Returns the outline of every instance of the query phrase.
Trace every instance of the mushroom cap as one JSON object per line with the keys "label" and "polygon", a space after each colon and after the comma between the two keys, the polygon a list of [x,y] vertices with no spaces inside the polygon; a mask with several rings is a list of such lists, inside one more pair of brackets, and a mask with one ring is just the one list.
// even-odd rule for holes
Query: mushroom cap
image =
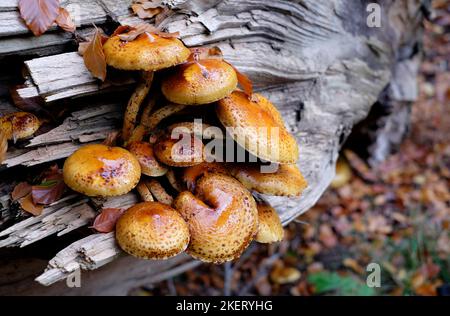
{"label": "mushroom cap", "polygon": [[65,183],[73,190],[88,196],[115,196],[127,193],[133,189],[139,181],[141,174],[141,169],[138,160],[128,151],[119,147],[111,147],[100,144],[93,144],[83,146],[66,159],[63,169],[63,175]]}
{"label": "mushroom cap", "polygon": [[217,103],[216,112],[221,123],[226,127],[231,129],[231,135],[236,142],[252,154],[262,159],[273,162],[284,163],[295,163],[298,159],[299,152],[297,143],[294,137],[286,129],[281,115],[273,104],[265,98],[258,94],[254,94],[251,101],[243,91],[235,91]]}
{"label": "mushroom cap", "polygon": [[176,210],[169,206],[158,202],[143,202],[135,205],[128,209],[119,219],[116,225],[116,239],[121,248],[126,252],[136,257],[144,259],[164,259],[172,257],[184,251],[188,245],[189,241],[189,230],[187,224]]}
{"label": "mushroom cap", "polygon": [[207,173],[197,183],[195,197],[190,191],[185,191],[179,194],[173,204],[188,224],[191,237],[190,243],[186,251],[193,257],[206,262],[221,263],[238,258],[254,238],[258,227],[258,215],[255,201],[251,194],[234,178],[221,174]]}
{"label": "mushroom cap", "polygon": [[153,149],[153,145],[147,142],[138,141],[128,144],[128,150],[136,157],[140,164],[142,174],[153,177],[156,177],[164,175],[168,169],[157,161],[155,157]]}
{"label": "mushroom cap", "polygon": [[175,38],[165,38],[152,34],[153,40],[152,42],[146,34],[142,34],[132,41],[128,42],[122,41],[118,35],[113,36],[106,41],[103,48],[107,64],[115,68],[125,70],[133,70],[154,71],[174,66],[187,60],[190,54],[190,50],[179,40]]}
{"label": "mushroom cap", "polygon": [[157,159],[164,164],[175,167],[186,167],[195,165],[201,163],[203,160],[203,144],[201,140],[194,135],[190,134],[182,134],[179,139],[173,139],[170,135],[166,135],[158,139],[154,146],[154,152]]}
{"label": "mushroom cap", "polygon": [[40,126],[40,122],[38,118],[34,114],[26,112],[14,112],[1,117],[0,118],[0,129],[4,131],[5,134],[8,139],[21,139],[26,138],[31,136],[38,130]]}
{"label": "mushroom cap", "polygon": [[304,178],[296,164],[287,164],[279,165],[276,171],[272,173],[261,172],[261,165],[257,164],[239,164],[235,163],[231,169],[231,174],[239,180],[246,188],[263,194],[279,196],[299,196],[307,186],[307,182]]}
{"label": "mushroom cap", "polygon": [[260,243],[269,243],[278,242],[282,240],[284,236],[284,231],[281,222],[280,218],[276,210],[267,203],[262,201],[257,201],[258,217],[258,221],[259,223],[258,232],[255,238],[256,241]]}
{"label": "mushroom cap", "polygon": [[230,94],[237,86],[238,81],[236,73],[232,66],[222,60],[216,59],[207,59],[192,63],[187,63],[177,66],[175,70],[162,81],[162,91],[164,95],[169,101],[180,104],[191,105],[197,105],[211,103],[221,99]]}
{"label": "mushroom cap", "polygon": [[202,176],[208,173],[219,173],[227,175],[229,174],[229,170],[226,168],[225,164],[216,162],[204,162],[194,166],[188,167],[183,170],[182,179],[186,186],[188,190],[192,192],[195,189],[197,180]]}

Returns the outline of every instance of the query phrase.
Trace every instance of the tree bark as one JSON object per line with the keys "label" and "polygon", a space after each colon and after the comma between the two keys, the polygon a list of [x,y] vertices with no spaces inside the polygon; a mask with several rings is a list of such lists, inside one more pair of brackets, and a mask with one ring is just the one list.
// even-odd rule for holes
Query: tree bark
{"label": "tree bark", "polygon": [[[339,150],[355,124],[365,118],[397,72],[400,52],[417,44],[417,30],[421,20],[421,4],[419,0],[381,1],[381,28],[369,28],[366,23],[368,1],[332,0],[297,0],[293,1],[273,0],[169,0],[164,2],[174,10],[160,25],[170,32],[180,32],[182,39],[187,46],[216,45],[224,52],[225,59],[250,76],[257,90],[269,98],[280,110],[288,128],[297,138],[300,148],[299,167],[309,183],[308,188],[300,198],[265,197],[278,211],[285,225],[313,206],[333,179]],[[30,96],[41,97],[50,105],[87,94],[108,93],[109,83],[101,85],[88,74],[80,57],[75,53],[64,54],[29,60],[26,64],[30,80],[26,93]],[[58,128],[32,140],[30,148],[20,149],[21,153],[6,160],[7,166],[28,165],[65,157],[78,147],[84,135],[92,142],[101,139],[107,131],[114,128],[114,120],[102,119],[102,130],[88,132],[89,120],[72,117]],[[143,262],[121,257],[96,271],[88,272],[89,277],[101,280],[100,284],[93,282],[81,290],[64,288],[63,293],[105,294],[117,275],[127,286],[136,285],[143,281],[135,277],[131,271],[125,275],[120,274],[120,260],[156,272],[185,260],[178,259],[164,262]],[[39,280],[44,283],[66,277],[76,265],[83,267],[83,263],[73,254],[83,250],[78,243],[65,248],[69,260],[61,265],[61,253],[50,262],[49,269]],[[129,1],[97,0],[106,14],[119,23],[133,23],[137,19],[129,14]],[[2,233],[11,241],[8,245],[22,244],[33,229],[24,234],[19,222],[16,227]],[[54,293],[54,288],[61,290],[61,284],[44,289],[40,287],[19,287],[22,294]],[[13,290],[15,283],[0,276],[0,293]],[[66,137],[72,123],[83,131],[72,138]],[[46,231],[43,237],[66,230],[63,225]],[[35,224],[37,231],[42,229],[44,220],[40,218]],[[134,79],[127,78],[124,85],[130,87]],[[393,83],[390,90],[400,92]],[[66,208],[73,212],[74,204]],[[112,250],[111,259],[118,255]],[[108,258],[102,257],[101,262],[107,262]],[[85,218],[78,222],[85,225]],[[87,135],[98,135],[91,139]],[[53,135],[58,141],[54,144]]]}

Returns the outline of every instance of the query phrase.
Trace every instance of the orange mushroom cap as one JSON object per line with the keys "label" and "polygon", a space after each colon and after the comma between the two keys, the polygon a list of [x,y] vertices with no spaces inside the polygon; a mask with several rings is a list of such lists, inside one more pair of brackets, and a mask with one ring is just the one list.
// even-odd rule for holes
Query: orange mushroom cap
{"label": "orange mushroom cap", "polygon": [[244,92],[239,91],[235,91],[217,103],[216,112],[221,123],[226,127],[235,128],[231,134],[236,142],[252,154],[262,159],[273,162],[284,163],[295,163],[298,158],[298,146],[296,140],[286,129],[281,115],[273,104],[259,94],[254,94],[251,101]]}
{"label": "orange mushroom cap", "polygon": [[191,241],[186,251],[195,258],[206,262],[221,263],[238,258],[251,242],[257,232],[258,224],[258,215],[254,198],[236,179],[220,174],[211,173],[203,176],[197,183],[195,197],[190,191],[185,191],[179,194],[173,204],[188,224],[191,236]]}
{"label": "orange mushroom cap", "polygon": [[204,162],[194,166],[188,167],[183,170],[182,179],[186,186],[189,191],[194,191],[195,187],[196,187],[196,183],[199,178],[207,173],[219,173],[227,175],[229,174],[229,171],[223,163],[211,162]]}
{"label": "orange mushroom cap", "polygon": [[184,251],[188,245],[189,241],[189,230],[186,223],[177,211],[167,205],[157,202],[143,202],[135,205],[127,210],[119,219],[116,225],[116,238],[121,248],[126,252],[136,257],[144,259],[166,259],[174,256]]}
{"label": "orange mushroom cap", "polygon": [[204,147],[202,141],[193,134],[182,134],[179,139],[173,139],[170,135],[166,135],[158,139],[154,146],[154,152],[157,159],[164,164],[175,167],[183,167],[192,166],[201,163],[203,160],[203,149]]}
{"label": "orange mushroom cap", "polygon": [[128,150],[136,157],[140,164],[142,174],[149,176],[156,177],[164,175],[168,169],[157,161],[154,155],[153,145],[147,142],[138,141],[140,142],[133,142],[128,145]]}
{"label": "orange mushroom cap", "polygon": [[236,73],[232,66],[222,60],[216,59],[207,59],[192,63],[187,63],[177,66],[175,70],[162,81],[162,91],[165,97],[172,102],[180,104],[191,105],[197,105],[211,103],[221,99],[230,94],[237,86],[238,81]]}
{"label": "orange mushroom cap", "polygon": [[231,174],[239,180],[247,189],[256,191],[263,194],[279,196],[299,196],[307,186],[307,182],[304,178],[296,164],[286,165],[279,165],[276,171],[272,173],[265,173],[261,172],[261,166],[258,164],[249,164],[234,164],[231,169]]}
{"label": "orange mushroom cap", "polygon": [[65,160],[63,171],[64,182],[73,190],[89,196],[115,196],[127,193],[133,189],[139,181],[141,174],[141,169],[138,160],[128,151],[119,147],[111,147],[99,144],[92,144],[81,147]]}
{"label": "orange mushroom cap", "polygon": [[262,243],[270,243],[277,242],[282,240],[284,236],[284,231],[281,222],[280,218],[276,210],[267,203],[263,201],[257,201],[258,217],[258,232],[255,238],[256,241]]}
{"label": "orange mushroom cap", "polygon": [[38,118],[34,114],[26,112],[14,112],[1,117],[0,118],[0,128],[5,134],[5,135],[9,140],[14,139],[21,139],[26,138],[31,136],[38,130],[40,126],[40,122]]}
{"label": "orange mushroom cap", "polygon": [[144,33],[132,41],[128,42],[122,41],[118,35],[113,36],[106,41],[103,48],[107,64],[115,68],[126,70],[132,70],[155,71],[173,66],[186,61],[190,54],[190,50],[179,40],[175,38],[164,38],[154,34],[151,34],[153,41]]}

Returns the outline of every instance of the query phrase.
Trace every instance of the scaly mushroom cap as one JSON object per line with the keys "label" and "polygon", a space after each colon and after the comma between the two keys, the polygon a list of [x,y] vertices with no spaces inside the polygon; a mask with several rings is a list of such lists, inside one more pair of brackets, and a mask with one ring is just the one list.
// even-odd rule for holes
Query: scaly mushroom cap
{"label": "scaly mushroom cap", "polygon": [[14,112],[16,113],[11,113],[4,116],[0,117],[0,129],[4,132],[6,136],[9,140],[14,139],[21,139],[26,138],[31,136],[38,130],[40,126],[40,122],[38,118],[34,114],[26,112]]}
{"label": "scaly mushroom cap", "polygon": [[268,204],[262,201],[257,201],[258,217],[258,221],[259,223],[258,232],[255,238],[256,241],[262,243],[270,243],[277,242],[282,240],[284,236],[284,232],[279,216],[275,210]]}
{"label": "scaly mushroom cap", "polygon": [[203,176],[197,183],[195,196],[189,191],[182,192],[175,200],[173,205],[187,222],[190,230],[191,240],[187,252],[195,258],[206,262],[221,263],[238,258],[251,242],[257,232],[258,224],[258,215],[254,198],[236,179],[220,174],[211,173]]}
{"label": "scaly mushroom cap", "polygon": [[252,154],[262,159],[273,162],[284,163],[296,163],[299,154],[297,143],[295,139],[286,129],[281,115],[273,104],[259,94],[254,94],[252,102],[243,91],[234,91],[232,94],[219,101],[216,108],[216,112],[220,121],[224,126],[232,128],[231,135],[237,143],[243,147]]}
{"label": "scaly mushroom cap", "polygon": [[139,181],[141,174],[141,169],[138,160],[128,151],[119,147],[111,147],[99,144],[85,145],[79,149],[66,159],[63,169],[63,175],[65,183],[73,190],[88,196],[115,196],[127,193],[133,189]]}
{"label": "scaly mushroom cap", "polygon": [[154,71],[174,66],[187,60],[190,54],[190,50],[179,40],[175,38],[165,38],[152,34],[153,41],[152,42],[146,34],[142,34],[132,41],[128,42],[122,41],[118,36],[114,36],[108,39],[103,46],[107,64],[115,68],[125,70],[133,70]]}
{"label": "scaly mushroom cap", "polygon": [[230,94],[237,86],[237,76],[235,71],[232,66],[222,60],[214,59],[207,59],[192,63],[188,63],[180,65],[169,75],[162,81],[162,91],[165,97],[172,102],[180,104],[191,105],[197,105],[211,103],[221,99]]}
{"label": "scaly mushroom cap", "polygon": [[304,178],[296,164],[286,165],[279,165],[276,171],[272,173],[261,172],[261,165],[257,164],[251,164],[234,164],[231,170],[231,174],[239,180],[247,189],[256,191],[263,194],[279,196],[299,196],[307,186],[307,182]]}
{"label": "scaly mushroom cap", "polygon": [[126,211],[119,219],[116,225],[116,238],[121,248],[126,252],[136,257],[144,259],[164,259],[172,257],[184,251],[188,245],[189,241],[189,230],[186,223],[177,211],[167,205],[157,202],[144,202],[137,204]]}
{"label": "scaly mushroom cap", "polygon": [[197,165],[186,168],[183,170],[182,179],[186,186],[188,190],[192,192],[195,189],[197,180],[202,176],[208,173],[219,173],[227,175],[229,174],[229,170],[225,166],[223,163],[211,162],[204,162]]}
{"label": "scaly mushroom cap", "polygon": [[153,145],[147,142],[138,141],[140,142],[133,142],[128,145],[128,149],[138,160],[140,164],[142,174],[153,177],[156,177],[164,175],[168,169],[157,161],[154,155]]}
{"label": "scaly mushroom cap", "polygon": [[178,139],[173,139],[170,135],[166,135],[158,139],[154,146],[154,152],[157,159],[164,164],[175,167],[186,167],[195,165],[201,163],[203,160],[203,142],[195,136],[190,134],[184,134]]}

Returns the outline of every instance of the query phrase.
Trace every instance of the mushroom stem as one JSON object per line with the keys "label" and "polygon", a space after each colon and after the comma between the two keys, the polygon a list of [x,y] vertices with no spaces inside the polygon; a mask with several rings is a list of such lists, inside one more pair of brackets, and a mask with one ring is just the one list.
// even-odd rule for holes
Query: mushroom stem
{"label": "mushroom stem", "polygon": [[182,110],[188,106],[184,105],[178,104],[173,103],[171,103],[159,109],[152,114],[146,122],[146,126],[150,131],[156,128],[157,125],[164,119],[175,113],[176,113]]}
{"label": "mushroom stem", "polygon": [[143,101],[147,95],[150,89],[153,79],[154,72],[143,72],[143,81],[137,86],[130,99],[127,106],[125,114],[124,119],[122,134],[123,139],[126,143],[130,137],[135,126],[138,113],[141,105]]}
{"label": "mushroom stem", "polygon": [[155,105],[156,101],[154,97],[151,97],[147,105],[144,109],[142,115],[140,123],[133,131],[128,141],[128,143],[137,142],[141,141],[144,139],[145,135],[149,133],[150,129],[148,127],[148,123],[150,116],[151,112],[153,109]]}
{"label": "mushroom stem", "polygon": [[152,179],[145,182],[150,191],[154,197],[157,201],[164,204],[171,205],[173,201],[173,197],[169,194],[167,192],[164,188],[160,183],[160,182],[155,179]]}
{"label": "mushroom stem", "polygon": [[165,174],[167,179],[170,184],[176,191],[180,192],[184,191],[184,189],[178,180],[173,169],[168,169],[167,173]]}
{"label": "mushroom stem", "polygon": [[144,181],[140,181],[136,188],[139,194],[144,201],[149,202],[153,202],[154,200],[152,194]]}

